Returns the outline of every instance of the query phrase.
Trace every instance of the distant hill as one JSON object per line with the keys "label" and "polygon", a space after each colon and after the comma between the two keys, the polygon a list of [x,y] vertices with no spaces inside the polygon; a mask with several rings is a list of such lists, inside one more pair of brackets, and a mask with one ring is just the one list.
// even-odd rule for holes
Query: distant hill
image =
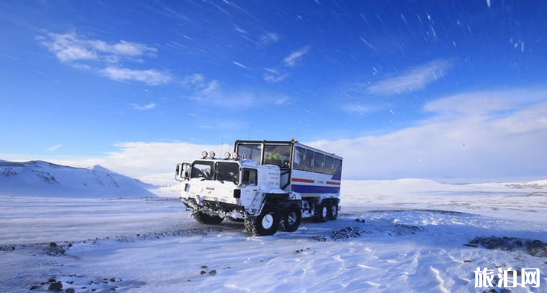
{"label": "distant hill", "polygon": [[15,162],[0,160],[0,196],[37,196],[60,197],[95,197],[104,198],[156,196],[149,190],[155,186],[111,171],[101,166],[97,165],[90,169],[86,168],[78,168],[67,166],[59,165],[43,161]]}

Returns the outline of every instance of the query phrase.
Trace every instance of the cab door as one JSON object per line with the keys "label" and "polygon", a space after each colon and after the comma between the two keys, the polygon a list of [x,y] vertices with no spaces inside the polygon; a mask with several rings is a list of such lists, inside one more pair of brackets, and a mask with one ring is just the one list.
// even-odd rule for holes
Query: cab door
{"label": "cab door", "polygon": [[[252,210],[257,203],[256,203],[259,191],[259,188],[257,180],[258,178],[257,170],[252,168],[242,168],[240,189],[241,191],[240,201],[240,205],[247,209],[251,209],[247,212],[253,212]],[[262,202],[260,201],[258,205]]]}

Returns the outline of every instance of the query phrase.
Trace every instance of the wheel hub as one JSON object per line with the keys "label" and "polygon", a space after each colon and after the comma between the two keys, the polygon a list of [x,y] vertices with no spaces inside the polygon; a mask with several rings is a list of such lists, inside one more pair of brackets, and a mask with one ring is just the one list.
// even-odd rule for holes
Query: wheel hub
{"label": "wheel hub", "polygon": [[270,229],[273,225],[274,220],[272,215],[270,214],[266,214],[262,219],[261,224],[262,222],[262,227],[265,229]]}

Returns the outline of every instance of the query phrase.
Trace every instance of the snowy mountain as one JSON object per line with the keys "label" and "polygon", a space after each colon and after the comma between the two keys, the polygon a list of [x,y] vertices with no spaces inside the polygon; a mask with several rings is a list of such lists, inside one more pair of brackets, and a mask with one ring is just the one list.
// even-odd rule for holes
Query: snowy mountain
{"label": "snowy mountain", "polygon": [[154,186],[126,176],[111,171],[101,166],[97,165],[90,169],[86,168],[78,168],[59,165],[43,161],[15,162],[0,160],[0,195],[23,196],[77,197],[98,197],[102,198],[155,196],[156,195],[148,190]]}

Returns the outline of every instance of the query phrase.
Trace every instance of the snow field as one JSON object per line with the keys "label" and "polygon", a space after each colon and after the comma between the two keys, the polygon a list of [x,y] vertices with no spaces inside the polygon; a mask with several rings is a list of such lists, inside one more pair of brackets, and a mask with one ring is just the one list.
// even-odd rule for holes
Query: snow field
{"label": "snow field", "polygon": [[0,203],[3,212],[0,216],[0,260],[0,292],[46,292],[50,285],[59,282],[64,290],[71,288],[76,292],[237,292],[482,292],[487,289],[475,288],[474,271],[478,268],[539,268],[542,273],[540,287],[511,288],[511,292],[547,292],[547,258],[529,255],[525,250],[515,248],[511,251],[492,250],[465,245],[476,236],[516,237],[547,242],[547,222],[544,187],[522,184],[516,187],[505,184],[477,185],[452,185],[419,180],[397,180],[386,182],[348,182],[344,187],[342,198],[343,208],[338,220],[321,223],[306,221],[293,233],[280,232],[269,237],[251,237],[243,231],[243,224],[226,221],[219,226],[198,225],[178,200],[163,198],[72,198],[0,196]]}

